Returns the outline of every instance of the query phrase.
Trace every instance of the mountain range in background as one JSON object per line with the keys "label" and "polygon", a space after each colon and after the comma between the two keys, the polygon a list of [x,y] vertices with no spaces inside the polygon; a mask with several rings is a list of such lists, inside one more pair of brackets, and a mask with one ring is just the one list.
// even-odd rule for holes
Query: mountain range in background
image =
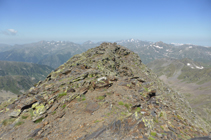
{"label": "mountain range in background", "polygon": [[[71,42],[59,41],[40,41],[40,42],[28,44],[20,45],[9,46],[5,47],[5,45],[0,45],[0,60],[13,61],[27,62],[50,66],[51,68],[56,68],[67,61],[71,57],[76,54],[79,54],[89,49],[100,45],[102,42],[95,43],[90,41],[84,42],[83,44],[79,44]],[[164,58],[168,57],[178,59],[187,58],[191,59],[195,61],[202,62],[208,65],[211,65],[211,47],[206,47],[194,45],[182,44],[177,45],[173,44],[168,44],[161,42],[154,42],[156,43],[151,42],[132,39],[128,39],[130,40],[125,40],[117,41],[117,44],[124,46],[128,48],[136,53],[141,57],[142,61],[146,64],[156,59],[160,58]]]}

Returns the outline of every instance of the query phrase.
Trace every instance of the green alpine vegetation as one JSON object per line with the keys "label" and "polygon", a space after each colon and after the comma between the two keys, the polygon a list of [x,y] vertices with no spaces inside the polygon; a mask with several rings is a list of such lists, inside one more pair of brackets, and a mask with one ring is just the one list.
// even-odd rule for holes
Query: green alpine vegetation
{"label": "green alpine vegetation", "polygon": [[41,65],[31,63],[21,62],[4,61],[0,61],[0,90],[9,91],[16,94],[20,94],[27,90],[39,81],[44,79],[53,69],[52,67]]}

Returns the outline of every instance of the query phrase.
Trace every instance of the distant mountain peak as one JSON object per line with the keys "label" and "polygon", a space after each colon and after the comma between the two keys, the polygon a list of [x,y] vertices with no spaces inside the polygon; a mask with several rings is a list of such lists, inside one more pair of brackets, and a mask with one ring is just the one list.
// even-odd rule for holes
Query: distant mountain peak
{"label": "distant mountain peak", "polygon": [[87,41],[82,44],[93,44],[95,43],[90,40]]}

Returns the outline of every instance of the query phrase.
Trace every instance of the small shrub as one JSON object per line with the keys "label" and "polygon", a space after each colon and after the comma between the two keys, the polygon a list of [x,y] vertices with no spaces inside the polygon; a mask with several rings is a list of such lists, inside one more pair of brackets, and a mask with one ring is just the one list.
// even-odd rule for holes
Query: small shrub
{"label": "small shrub", "polygon": [[120,105],[124,105],[125,104],[121,101],[117,103]]}

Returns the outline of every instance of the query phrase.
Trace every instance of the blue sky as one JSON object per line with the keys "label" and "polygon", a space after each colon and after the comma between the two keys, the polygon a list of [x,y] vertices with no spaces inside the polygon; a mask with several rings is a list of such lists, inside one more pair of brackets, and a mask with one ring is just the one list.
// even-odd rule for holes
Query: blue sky
{"label": "blue sky", "polygon": [[79,43],[89,40],[96,42],[99,41],[114,41],[131,38],[152,41],[162,41],[168,43],[189,43],[208,46],[211,46],[211,0],[0,0],[0,43],[14,44],[27,43],[43,40],[58,40],[71,41]]}

